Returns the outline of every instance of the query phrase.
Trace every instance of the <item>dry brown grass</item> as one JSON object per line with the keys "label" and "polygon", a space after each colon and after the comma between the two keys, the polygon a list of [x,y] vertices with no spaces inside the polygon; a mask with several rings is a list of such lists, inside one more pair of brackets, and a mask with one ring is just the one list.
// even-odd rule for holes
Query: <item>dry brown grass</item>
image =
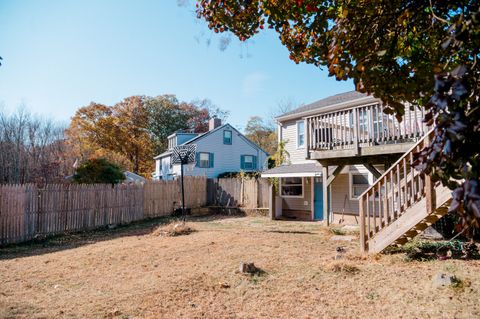
{"label": "dry brown grass", "polygon": [[[365,257],[359,254],[357,242],[335,242],[328,240],[333,234],[325,227],[317,223],[274,221],[258,217],[232,218],[220,218],[206,217],[188,223],[198,231],[186,236],[171,237],[151,236],[158,225],[149,224],[100,233],[81,235],[59,242],[5,249],[0,249],[0,318],[476,318],[480,317],[479,297],[480,293],[480,261],[462,261],[458,260],[417,262],[406,262],[401,255],[380,255]],[[433,287],[431,277],[439,272],[449,272],[468,284],[461,289],[438,289]],[[241,261],[251,261],[265,272],[260,275],[247,276],[237,271]],[[335,261],[336,248],[339,244],[346,249],[343,259]]]}

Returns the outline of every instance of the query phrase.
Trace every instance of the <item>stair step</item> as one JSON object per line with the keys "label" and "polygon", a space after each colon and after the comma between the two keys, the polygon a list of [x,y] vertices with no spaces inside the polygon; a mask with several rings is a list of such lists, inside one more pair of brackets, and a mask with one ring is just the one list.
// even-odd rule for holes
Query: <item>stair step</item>
{"label": "stair step", "polygon": [[428,208],[426,194],[422,194],[416,202],[411,201],[398,217],[393,217],[393,220],[387,222],[384,220],[379,221],[377,226],[369,228],[372,230],[368,237],[367,247],[370,252],[380,252],[386,247],[390,245],[403,245],[414,238],[437,221],[448,213],[448,209],[451,201],[451,192],[447,188],[440,185],[435,185],[435,191],[434,204],[438,206],[433,213],[428,214],[427,210]]}

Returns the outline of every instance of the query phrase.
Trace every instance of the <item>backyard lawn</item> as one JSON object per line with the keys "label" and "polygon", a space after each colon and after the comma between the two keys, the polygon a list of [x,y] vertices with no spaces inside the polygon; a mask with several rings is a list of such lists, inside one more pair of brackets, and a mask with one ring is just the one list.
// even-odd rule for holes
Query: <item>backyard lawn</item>
{"label": "backyard lawn", "polygon": [[[263,217],[203,217],[188,223],[197,231],[188,235],[176,237],[166,237],[154,235],[158,220],[115,229],[60,237],[40,243],[0,249],[0,318],[480,318],[480,261],[453,260],[420,262],[405,261],[403,254],[363,257],[359,254],[357,241],[332,241],[333,232],[319,223],[303,222],[271,221]],[[439,273],[455,274],[461,282],[455,287],[437,288],[432,283],[432,277]],[[239,273],[238,268],[242,261],[255,263],[264,272],[252,276]],[[345,257],[335,260],[337,246],[345,247]]]}

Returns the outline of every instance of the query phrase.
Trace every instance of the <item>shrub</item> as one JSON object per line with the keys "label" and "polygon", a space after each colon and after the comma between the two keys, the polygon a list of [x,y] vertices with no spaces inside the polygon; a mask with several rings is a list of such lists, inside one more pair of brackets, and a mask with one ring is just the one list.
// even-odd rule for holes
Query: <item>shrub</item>
{"label": "shrub", "polygon": [[74,182],[79,183],[86,184],[107,183],[112,184],[116,184],[124,180],[125,176],[119,167],[103,158],[99,158],[97,159],[90,159],[81,164],[77,169],[73,177]]}

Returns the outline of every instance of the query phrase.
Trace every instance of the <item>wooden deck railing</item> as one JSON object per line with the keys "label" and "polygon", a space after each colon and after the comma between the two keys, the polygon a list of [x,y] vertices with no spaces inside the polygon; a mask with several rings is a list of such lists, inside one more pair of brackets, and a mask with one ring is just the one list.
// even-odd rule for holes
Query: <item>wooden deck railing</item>
{"label": "wooden deck railing", "polygon": [[406,107],[405,114],[401,123],[399,122],[394,115],[388,115],[384,113],[384,106],[380,103],[373,104],[332,112],[320,114],[306,118],[307,144],[308,150],[337,150],[350,149],[394,143],[411,142],[427,133],[426,125],[422,122],[424,115],[424,110],[417,107],[410,108]]}
{"label": "wooden deck railing", "polygon": [[432,210],[431,196],[433,188],[430,177],[419,172],[413,167],[414,153],[418,152],[427,146],[433,135],[432,129],[382,175],[359,197],[360,223],[360,239],[362,251],[366,251],[366,246],[371,237],[383,229],[402,216],[407,209],[424,197],[427,197],[427,210]]}

